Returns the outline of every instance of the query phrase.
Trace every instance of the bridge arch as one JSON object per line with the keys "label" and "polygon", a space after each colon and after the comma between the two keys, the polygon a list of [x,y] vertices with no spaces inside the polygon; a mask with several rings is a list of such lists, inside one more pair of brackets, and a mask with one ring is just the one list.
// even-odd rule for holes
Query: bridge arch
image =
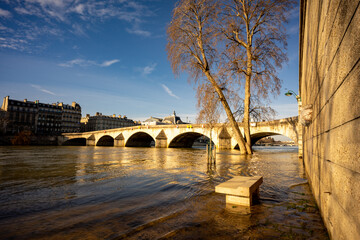
{"label": "bridge arch", "polygon": [[259,132],[261,133],[256,133],[251,135],[251,142],[253,146],[258,140],[259,140],[265,137],[273,136],[277,135],[281,135],[286,136],[284,135],[279,133],[269,132]]}
{"label": "bridge arch", "polygon": [[135,133],[129,137],[125,144],[125,147],[151,147],[152,142],[155,142],[154,138],[149,134],[145,132],[140,131]]}
{"label": "bridge arch", "polygon": [[[195,132],[184,132],[186,133],[182,133],[173,138],[169,144],[168,148],[192,148],[193,145],[195,141],[196,140],[201,137],[204,136],[208,138],[210,138],[206,135],[201,133]],[[215,146],[214,142],[213,143]]]}
{"label": "bridge arch", "polygon": [[252,145],[253,145],[259,140],[265,137],[273,136],[277,135],[281,135],[289,138],[296,143],[298,142],[298,137],[297,132],[293,132],[292,134],[288,132],[269,132],[271,131],[267,132],[263,131],[265,132],[260,132],[252,134],[251,135]]}
{"label": "bridge arch", "polygon": [[64,146],[86,146],[86,138],[72,138],[74,139],[69,139],[62,143],[61,145]]}
{"label": "bridge arch", "polygon": [[108,135],[105,135],[103,136],[97,141],[96,146],[114,146],[114,138]]}
{"label": "bridge arch", "polygon": [[[277,135],[281,135],[289,138],[295,142],[295,143],[297,142],[296,137],[297,136],[290,136],[283,134],[285,133],[273,132],[259,132],[257,133],[251,134],[251,142],[252,146],[259,140],[265,137],[273,136]],[[239,149],[239,147],[237,143],[234,149]]]}

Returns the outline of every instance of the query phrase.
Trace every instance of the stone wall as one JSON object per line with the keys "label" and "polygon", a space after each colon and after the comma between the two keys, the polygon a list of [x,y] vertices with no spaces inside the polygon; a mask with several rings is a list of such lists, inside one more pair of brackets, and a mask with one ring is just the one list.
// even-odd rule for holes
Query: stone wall
{"label": "stone wall", "polygon": [[360,0],[301,0],[300,7],[300,70],[299,83],[302,106],[312,105],[312,122],[303,129],[303,153],[305,167],[312,190],[321,212],[325,224],[332,239],[360,239],[360,97]]}

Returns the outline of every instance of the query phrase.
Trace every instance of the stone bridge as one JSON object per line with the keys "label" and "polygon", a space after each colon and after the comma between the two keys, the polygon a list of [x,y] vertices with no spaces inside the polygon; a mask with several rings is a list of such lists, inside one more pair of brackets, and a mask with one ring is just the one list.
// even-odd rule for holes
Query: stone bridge
{"label": "stone bridge", "polygon": [[[58,138],[59,145],[107,146],[126,147],[148,147],[155,141],[155,147],[164,148],[191,148],[195,140],[202,136],[210,137],[210,128],[205,124],[181,124],[177,125],[138,126],[79,133],[66,133]],[[264,137],[275,135],[283,135],[289,137],[297,144],[301,139],[298,124],[298,117],[291,117],[283,119],[266,122],[255,122],[251,123],[251,132],[252,144]],[[212,140],[218,149],[232,149],[239,148],[235,140],[233,132],[229,124],[216,124],[212,130]],[[243,129],[242,123],[238,123],[242,133]]]}

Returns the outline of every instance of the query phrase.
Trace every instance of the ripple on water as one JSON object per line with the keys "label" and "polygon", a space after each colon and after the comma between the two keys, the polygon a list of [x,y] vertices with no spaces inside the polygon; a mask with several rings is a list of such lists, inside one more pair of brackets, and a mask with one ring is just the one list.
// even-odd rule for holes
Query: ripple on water
{"label": "ripple on water", "polygon": [[[0,225],[0,235],[4,238],[70,239],[68,238],[116,239],[246,239],[251,237],[256,239],[271,238],[327,238],[326,232],[307,184],[304,184],[303,168],[297,157],[297,152],[292,149],[277,148],[272,150],[261,148],[251,157],[240,156],[238,151],[222,151],[217,154],[216,164],[208,165],[205,151],[200,149],[115,148],[94,147],[0,147]],[[265,178],[260,190],[260,203],[250,208],[225,205],[225,195],[213,193],[216,185],[238,175],[247,176],[260,175]]]}

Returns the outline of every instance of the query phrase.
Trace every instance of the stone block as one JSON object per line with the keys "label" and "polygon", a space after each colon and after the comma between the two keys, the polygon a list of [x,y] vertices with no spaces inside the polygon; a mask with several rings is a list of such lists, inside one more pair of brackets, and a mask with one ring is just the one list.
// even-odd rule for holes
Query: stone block
{"label": "stone block", "polygon": [[243,176],[237,176],[225,182],[220,184],[215,187],[215,191],[218,193],[247,197],[250,197],[253,192],[260,186],[264,179],[260,176],[247,177]]}
{"label": "stone block", "polygon": [[359,146],[360,132],[360,118],[352,121],[345,124],[340,127],[336,128],[331,131],[324,133],[324,139],[323,146],[327,145],[332,147],[324,147],[324,158],[338,165],[351,170],[360,174],[360,150]]}
{"label": "stone block", "polygon": [[333,59],[330,66],[328,64],[328,71],[326,74],[322,88],[323,92],[321,94],[323,97],[321,105],[325,104],[331,96],[337,89],[343,81],[352,70],[356,63],[359,59],[360,53],[360,38],[358,37],[360,33],[360,27],[358,23],[360,20],[360,9],[358,8],[356,13],[350,24],[347,29],[344,36],[341,40],[341,44],[335,49],[337,50]]}
{"label": "stone block", "polygon": [[[360,227],[358,222],[353,218],[352,214],[344,210],[343,206],[339,202],[335,195],[331,194],[326,198],[328,198],[327,205],[327,214],[324,218],[326,227],[328,228],[331,238],[332,239],[357,240],[360,239]],[[355,210],[354,211],[360,208],[356,207],[352,209]]]}
{"label": "stone block", "polygon": [[243,176],[237,176],[225,182],[220,184],[215,187],[215,192],[219,193],[226,194],[226,202],[230,204],[242,205],[247,206],[251,206],[252,204],[253,198],[259,195],[259,187],[263,181],[263,178],[260,176],[247,177]]}
{"label": "stone block", "polygon": [[360,181],[360,174],[348,169],[332,163],[332,170],[326,174],[330,175],[331,187],[332,185],[331,192],[331,196],[333,197],[333,201],[336,201],[338,205],[340,205],[344,214],[348,216],[356,223],[360,223],[360,210],[359,206],[360,200],[360,193],[358,190],[357,185]]}
{"label": "stone block", "polygon": [[360,83],[359,79],[360,73],[360,61],[357,65],[350,73],[345,80],[332,96],[325,104],[319,116],[321,120],[323,128],[324,126],[323,132],[329,131],[329,130],[339,126],[346,122],[347,122],[360,116],[360,100],[357,96],[360,91]]}
{"label": "stone block", "polygon": [[240,205],[247,206],[251,206],[252,204],[252,197],[245,197],[229,195],[226,195],[226,203],[229,204]]}

